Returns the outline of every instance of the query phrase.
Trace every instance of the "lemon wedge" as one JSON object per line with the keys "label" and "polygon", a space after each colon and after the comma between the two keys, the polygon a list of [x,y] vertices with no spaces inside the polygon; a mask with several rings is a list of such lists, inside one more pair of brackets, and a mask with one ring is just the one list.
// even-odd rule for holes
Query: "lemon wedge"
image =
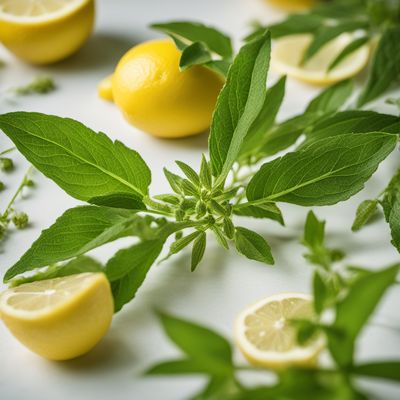
{"label": "lemon wedge", "polygon": [[84,273],[60,278],[57,278],[24,284],[7,290],[0,295],[0,315],[5,324],[14,336],[29,349],[43,357],[54,360],[65,360],[74,358],[84,354],[94,347],[106,333],[110,325],[113,313],[113,301],[109,282],[103,273]]}
{"label": "lemon wedge", "polygon": [[312,40],[312,35],[306,34],[292,35],[277,40],[273,49],[271,59],[271,65],[274,70],[283,75],[287,75],[308,83],[320,85],[328,85],[352,77],[361,71],[366,65],[368,61],[370,53],[370,48],[368,44],[362,46],[344,59],[332,70],[328,71],[329,66],[346,46],[354,40],[354,35],[348,34],[342,34],[322,47],[321,50],[302,66],[301,63],[304,53]]}
{"label": "lemon wedge", "polygon": [[325,343],[323,336],[318,336],[310,341],[305,346],[300,346],[297,341],[296,330],[291,321],[297,319],[311,319],[314,314],[311,296],[299,293],[283,293],[266,298],[247,308],[238,316],[235,325],[235,339],[241,351],[251,364],[264,367],[278,369],[294,366],[310,366],[314,364],[319,354],[324,347]]}
{"label": "lemon wedge", "polygon": [[94,19],[94,0],[0,0],[0,41],[12,52],[18,57],[28,62],[36,64],[44,64],[56,62],[74,53],[85,41],[92,31]]}

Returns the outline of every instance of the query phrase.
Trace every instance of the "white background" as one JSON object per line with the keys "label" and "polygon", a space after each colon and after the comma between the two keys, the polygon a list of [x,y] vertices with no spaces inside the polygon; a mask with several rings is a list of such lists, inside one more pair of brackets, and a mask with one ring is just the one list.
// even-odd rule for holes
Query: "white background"
{"label": "white background", "polygon": [[[146,378],[139,374],[153,363],[180,354],[163,334],[153,311],[156,308],[204,323],[231,338],[234,316],[245,306],[261,298],[281,291],[297,291],[308,292],[311,269],[302,258],[303,249],[299,242],[307,209],[293,206],[283,206],[287,227],[283,228],[273,222],[244,220],[242,224],[256,228],[271,243],[276,261],[275,267],[265,266],[219,248],[211,241],[202,264],[196,273],[190,273],[188,253],[182,254],[151,270],[136,299],[115,317],[110,331],[101,343],[89,354],[74,361],[59,363],[46,361],[31,353],[14,340],[4,326],[0,323],[0,396],[1,400],[43,399],[76,399],[95,400],[149,399],[182,400],[194,393],[203,383],[202,378]],[[201,153],[207,150],[207,135],[177,141],[162,141],[143,134],[127,124],[114,106],[97,98],[96,87],[99,80],[111,72],[120,56],[134,44],[158,35],[147,28],[149,23],[177,19],[195,19],[218,26],[238,39],[248,33],[248,22],[257,18],[264,22],[270,22],[284,16],[281,12],[268,7],[262,0],[148,0],[144,1],[122,0],[116,1],[102,0],[98,2],[97,24],[95,34],[77,54],[62,63],[47,68],[37,68],[23,64],[0,48],[0,56],[7,64],[0,72],[0,111],[30,110],[72,117],[123,142],[140,152],[153,171],[152,194],[162,193],[168,190],[162,171],[163,165],[174,169],[173,160],[180,159],[197,167]],[[399,163],[397,150],[368,184],[364,191],[349,201],[334,207],[314,209],[318,215],[327,219],[329,244],[346,250],[349,263],[378,268],[399,260],[398,254],[390,244],[389,228],[381,221],[355,235],[349,230],[359,200],[380,192]],[[66,209],[78,203],[37,172],[34,177],[37,184],[16,206],[30,214],[31,224],[29,229],[14,233],[0,246],[0,269],[1,275],[26,251],[42,229],[48,226]],[[358,358],[364,360],[400,357],[400,320],[398,309],[400,295],[398,286],[390,292],[360,342]],[[8,88],[26,83],[39,74],[51,74],[58,85],[57,91],[48,95],[16,98],[6,92]],[[301,111],[307,102],[319,90],[289,79],[286,98],[280,119]],[[0,205],[3,210],[28,165],[22,157],[13,153],[17,171],[1,176],[8,189],[0,194]],[[400,398],[400,388],[386,383],[367,384],[373,394],[370,398],[387,400]],[[104,261],[129,240],[124,239],[94,252],[95,256]],[[11,144],[0,132],[0,148],[4,149]],[[378,105],[380,110],[395,112],[393,108]],[[236,354],[238,363],[243,361],[240,355]],[[272,73],[271,81],[277,78]]]}

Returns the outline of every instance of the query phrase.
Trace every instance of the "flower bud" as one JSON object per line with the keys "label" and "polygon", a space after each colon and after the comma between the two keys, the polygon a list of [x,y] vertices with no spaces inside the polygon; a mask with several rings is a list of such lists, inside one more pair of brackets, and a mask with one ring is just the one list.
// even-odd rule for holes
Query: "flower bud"
{"label": "flower bud", "polygon": [[15,212],[12,217],[12,221],[13,223],[17,229],[23,229],[28,225],[29,219],[27,214],[23,212]]}

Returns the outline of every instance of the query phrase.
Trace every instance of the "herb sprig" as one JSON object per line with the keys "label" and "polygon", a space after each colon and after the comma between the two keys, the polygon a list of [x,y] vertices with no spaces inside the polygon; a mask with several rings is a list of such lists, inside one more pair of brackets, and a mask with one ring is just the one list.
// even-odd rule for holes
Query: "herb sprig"
{"label": "herb sprig", "polygon": [[[298,332],[298,341],[300,346],[319,332],[326,336],[328,352],[330,356],[330,365],[304,368],[292,368],[278,372],[248,365],[239,365],[234,362],[232,346],[227,339],[207,328],[163,313],[158,314],[167,337],[185,354],[183,358],[169,360],[153,366],[146,372],[149,376],[172,375],[204,375],[208,377],[208,382],[204,389],[193,398],[200,399],[248,400],[263,399],[280,399],[287,398],[292,400],[315,399],[373,399],[358,386],[357,378],[384,379],[400,383],[400,360],[374,360],[367,362],[356,361],[354,354],[360,335],[381,299],[394,283],[400,270],[400,265],[390,266],[377,271],[342,266],[341,270],[336,267],[337,262],[343,260],[343,252],[325,247],[325,222],[318,220],[315,214],[310,210],[305,226],[303,242],[309,252],[305,256],[315,267],[312,289],[315,312],[320,317],[315,321],[304,320],[292,321]],[[255,388],[248,384],[240,374],[242,370],[264,372],[267,380],[268,374],[275,374],[277,383],[260,385]],[[327,324],[324,314],[333,312],[335,319]]]}
{"label": "herb sprig", "polygon": [[266,27],[258,26],[246,39],[252,40],[268,28],[271,32],[273,38],[279,38],[294,34],[312,34],[312,41],[305,51],[302,63],[307,62],[325,45],[344,33],[356,33],[353,40],[346,46],[329,67],[328,70],[332,70],[346,57],[354,52],[366,43],[375,43],[376,48],[369,72],[368,81],[358,99],[358,107],[365,105],[385,93],[400,76],[399,62],[400,48],[400,5],[397,1],[385,0],[336,0],[319,3],[308,12],[289,15],[284,21]]}
{"label": "herb sprig", "polygon": [[[164,170],[173,193],[150,196],[151,171],[139,154],[118,141],[113,142],[104,134],[94,132],[77,121],[38,113],[15,112],[0,116],[0,127],[29,161],[70,195],[91,204],[66,211],[50,228],[46,229],[19,261],[7,271],[4,277],[5,283],[26,272],[57,264],[61,270],[65,262],[84,255],[90,250],[124,236],[136,236],[140,242],[131,247],[120,251],[106,263],[104,269],[111,282],[117,311],[135,296],[149,269],[159,258],[168,238],[175,234],[175,239],[167,253],[167,258],[192,245],[191,270],[196,269],[204,256],[208,233],[213,234],[220,245],[228,249],[233,242],[239,253],[250,259],[269,264],[274,262],[271,248],[263,236],[236,223],[234,216],[241,216],[270,219],[283,224],[283,219],[277,203],[286,202],[306,206],[334,204],[346,200],[360,190],[379,165],[394,149],[398,137],[392,133],[391,116],[376,114],[384,122],[382,128],[349,134],[348,129],[335,130],[335,134],[316,138],[310,131],[323,118],[341,116],[339,109],[352,92],[352,84],[346,81],[324,91],[311,102],[304,114],[278,125],[274,122],[284,94],[284,79],[266,90],[270,51],[270,34],[266,32],[242,47],[231,66],[223,89],[218,99],[211,127],[209,142],[210,160],[203,156],[199,172],[182,162],[177,162],[181,175]],[[260,148],[259,143],[272,155],[297,141],[305,132],[306,140],[299,149],[257,167],[256,159],[261,162],[265,155]],[[284,145],[273,146],[285,135],[289,136]],[[294,136],[290,126],[298,127]],[[243,171],[250,165],[249,174]]]}

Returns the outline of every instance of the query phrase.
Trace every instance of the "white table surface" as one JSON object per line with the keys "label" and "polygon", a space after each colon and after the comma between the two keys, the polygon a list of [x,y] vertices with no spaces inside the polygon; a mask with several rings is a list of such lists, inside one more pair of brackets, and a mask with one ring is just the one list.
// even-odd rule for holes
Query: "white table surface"
{"label": "white table surface", "polygon": [[[165,337],[153,312],[156,308],[203,323],[232,338],[233,317],[245,306],[261,298],[282,291],[309,292],[311,268],[303,259],[304,249],[299,243],[307,208],[283,206],[287,227],[283,228],[273,222],[246,220],[245,224],[255,228],[270,240],[277,264],[273,268],[239,257],[234,250],[226,252],[212,242],[198,271],[190,274],[188,253],[178,256],[151,270],[136,299],[114,318],[111,329],[101,343],[86,356],[69,362],[57,363],[44,360],[25,350],[0,323],[0,400],[40,399],[113,400],[138,399],[184,400],[204,383],[203,378],[146,378],[139,374],[152,363],[180,354]],[[174,160],[179,159],[198,166],[201,152],[207,151],[206,135],[178,141],[162,141],[143,134],[126,123],[116,108],[96,97],[96,85],[101,78],[110,73],[121,55],[135,43],[158,36],[147,28],[148,23],[173,19],[195,19],[218,26],[238,39],[248,32],[248,22],[256,18],[268,22],[279,19],[284,14],[266,6],[262,0],[172,0],[120,1],[99,0],[96,33],[76,55],[57,65],[41,68],[25,65],[0,48],[0,56],[7,64],[0,72],[0,112],[30,110],[72,117],[125,143],[140,152],[153,171],[152,194],[161,193],[169,189],[161,171],[163,166],[174,168]],[[342,247],[348,255],[348,262],[378,268],[399,260],[399,256],[391,245],[387,226],[382,220],[354,235],[350,230],[353,215],[360,200],[378,193],[386,183],[398,163],[394,154],[379,170],[361,194],[335,207],[314,208],[318,215],[327,219],[329,245]],[[1,275],[26,251],[42,229],[49,226],[66,209],[79,203],[37,172],[34,177],[38,186],[15,205],[30,214],[31,228],[14,233],[0,246],[0,269]],[[359,360],[400,358],[400,317],[398,311],[400,292],[398,286],[390,292],[363,336],[358,351]],[[8,88],[28,82],[38,74],[51,74],[59,89],[49,95],[14,98],[4,94]],[[302,110],[307,102],[319,90],[289,79],[286,98],[280,118],[286,117]],[[17,171],[0,177],[8,186],[0,195],[1,210],[15,189],[28,165],[21,155],[13,153]],[[388,400],[400,398],[400,388],[386,383],[366,384],[373,394],[372,398]],[[130,240],[123,239],[93,252],[96,257],[104,261]],[[5,148],[11,144],[0,132],[0,149]],[[395,111],[380,104],[379,110]],[[243,362],[240,355],[236,354],[237,360]]]}

